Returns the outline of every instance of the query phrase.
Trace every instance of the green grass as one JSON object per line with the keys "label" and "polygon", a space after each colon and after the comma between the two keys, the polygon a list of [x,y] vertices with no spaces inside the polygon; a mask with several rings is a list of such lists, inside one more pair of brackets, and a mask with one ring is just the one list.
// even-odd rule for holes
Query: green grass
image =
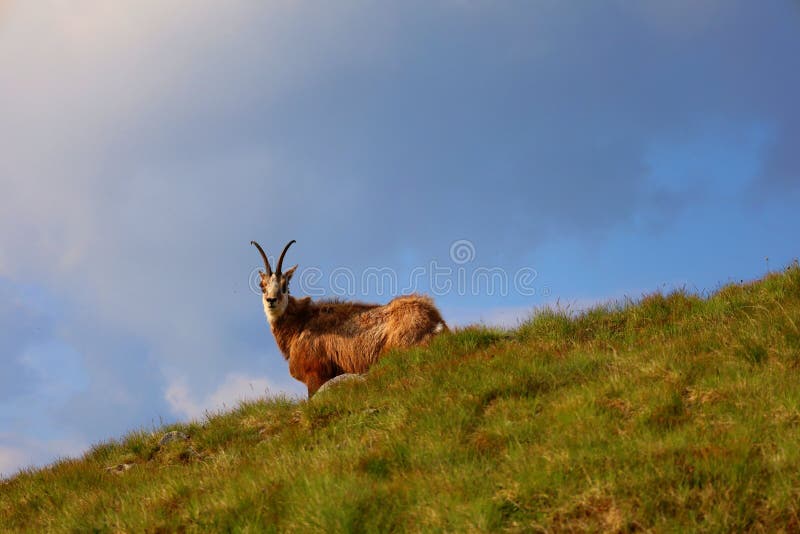
{"label": "green grass", "polygon": [[[725,286],[707,299],[683,292],[649,295],[640,301],[604,305],[578,315],[544,309],[512,332],[473,327],[437,338],[430,346],[390,354],[372,369],[367,383],[347,383],[308,402],[274,399],[248,403],[199,423],[166,427],[154,433],[141,431],[93,448],[83,458],[24,473],[0,484],[0,530],[48,531],[341,531],[364,532],[411,531],[799,531],[800,522],[800,268],[796,265],[754,283]],[[176,428],[188,434],[191,440],[158,447],[160,433]],[[108,473],[103,468],[122,463],[136,464],[125,473]]]}

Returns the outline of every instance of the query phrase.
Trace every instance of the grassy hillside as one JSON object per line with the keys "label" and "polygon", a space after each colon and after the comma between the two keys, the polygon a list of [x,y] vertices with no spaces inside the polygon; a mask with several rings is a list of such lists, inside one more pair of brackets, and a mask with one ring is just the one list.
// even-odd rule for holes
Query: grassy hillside
{"label": "grassy hillside", "polygon": [[[0,530],[61,531],[250,531],[471,531],[494,530],[525,531],[659,531],[800,530],[800,268],[796,265],[754,283],[731,285],[704,299],[680,292],[650,295],[638,302],[602,306],[577,316],[545,310],[512,332],[473,328],[438,338],[430,347],[391,354],[372,370],[367,383],[346,383],[305,403],[279,399],[250,403],[195,424],[172,426],[156,432],[135,432],[120,440],[100,445],[81,458],[23,474],[0,485]],[[178,429],[191,438],[158,446],[162,432]],[[108,472],[106,466],[134,464],[128,471]]]}

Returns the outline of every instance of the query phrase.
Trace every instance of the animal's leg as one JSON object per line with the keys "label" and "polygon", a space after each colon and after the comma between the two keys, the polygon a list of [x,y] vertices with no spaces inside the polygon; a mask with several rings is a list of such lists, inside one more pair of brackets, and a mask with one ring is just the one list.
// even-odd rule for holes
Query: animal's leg
{"label": "animal's leg", "polygon": [[323,384],[327,380],[323,380],[317,373],[311,373],[306,375],[306,383],[308,390],[308,398],[311,398]]}

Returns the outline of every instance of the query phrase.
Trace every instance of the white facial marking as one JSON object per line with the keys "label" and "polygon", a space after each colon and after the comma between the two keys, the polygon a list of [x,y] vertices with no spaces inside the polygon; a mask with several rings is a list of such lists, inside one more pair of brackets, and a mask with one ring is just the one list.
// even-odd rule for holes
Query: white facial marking
{"label": "white facial marking", "polygon": [[277,278],[274,274],[267,280],[265,290],[262,295],[262,301],[265,313],[270,325],[284,313],[288,304],[288,294],[282,291]]}

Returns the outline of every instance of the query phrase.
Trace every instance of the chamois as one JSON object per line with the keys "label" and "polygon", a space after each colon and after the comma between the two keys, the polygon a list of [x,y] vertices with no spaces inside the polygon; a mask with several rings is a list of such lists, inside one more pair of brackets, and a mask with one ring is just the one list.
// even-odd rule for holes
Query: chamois
{"label": "chamois", "polygon": [[332,301],[312,301],[310,297],[296,298],[289,295],[289,283],[298,265],[282,272],[283,261],[288,248],[297,241],[292,240],[283,249],[274,272],[262,247],[255,241],[250,242],[258,249],[267,271],[259,271],[264,311],[278,346],[289,365],[290,375],[307,385],[309,398],[328,380],[345,373],[364,373],[385,353],[391,349],[424,343],[434,335],[448,329],[433,301],[429,297],[414,294],[397,297],[385,305]]}

